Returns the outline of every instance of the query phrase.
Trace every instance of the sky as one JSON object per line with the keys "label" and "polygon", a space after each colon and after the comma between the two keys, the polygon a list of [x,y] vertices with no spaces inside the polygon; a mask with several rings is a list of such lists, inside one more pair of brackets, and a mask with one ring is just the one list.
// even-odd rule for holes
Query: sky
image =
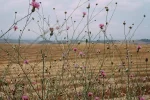
{"label": "sky", "polygon": [[[143,38],[150,39],[150,12],[149,14],[150,8],[150,0],[88,0],[90,1],[84,0],[36,0],[37,2],[41,2],[41,4],[39,10],[38,9],[32,14],[30,18],[35,18],[29,24],[26,28],[22,36],[22,39],[30,40],[34,40],[35,39],[39,36],[43,36],[43,32],[48,32],[48,34],[43,38],[49,38],[49,33],[48,31],[50,27],[54,28],[54,34],[56,34],[51,37],[51,39],[63,39],[68,35],[71,40],[72,37],[74,32],[74,39],[76,39],[79,34],[79,39],[84,39],[88,38],[88,34],[84,31],[87,31],[88,29],[87,27],[83,28],[87,23],[87,18],[88,14],[92,17],[95,16],[91,21],[89,25],[89,30],[91,31],[91,38],[94,39],[103,39],[103,33],[99,33],[100,29],[98,24],[105,24],[106,22],[106,15],[108,22],[113,14],[113,16],[110,22],[106,33],[109,39],[111,38],[116,39],[123,39],[125,38],[124,33],[124,29],[123,22],[126,21],[126,26],[125,31],[128,36],[127,38],[131,37],[134,31],[139,24],[143,18],[144,13],[146,17],[135,33],[133,37],[133,39],[141,39]],[[28,7],[30,12],[32,8],[29,4],[31,3],[31,0],[6,0],[0,0],[0,30],[3,30],[0,32],[0,36],[8,30],[10,26],[14,23],[15,13],[17,11],[16,20],[18,20],[28,14]],[[18,30],[16,31],[12,30],[7,33],[3,38],[17,39],[21,35],[20,30],[23,30],[24,26],[26,22],[26,18],[18,23],[17,22]],[[73,11],[75,12],[71,15],[72,19],[70,17],[63,27],[59,30],[56,30],[55,27],[59,26],[60,25],[61,26],[64,21],[65,17],[64,11],[65,12],[66,11],[67,12],[66,17],[70,16],[70,15]],[[48,23],[48,17],[49,19],[49,27],[45,22],[43,27],[43,21],[39,19],[42,18],[38,15],[40,14]],[[130,33],[128,34],[129,28],[127,28],[133,24],[134,22],[134,25]],[[102,9],[108,5],[109,10],[108,15],[108,17],[106,10]],[[75,9],[77,6],[79,2],[80,1],[79,5],[83,4],[82,6],[76,9]],[[87,12],[87,14],[83,19],[83,12]],[[88,13],[88,9],[85,7],[87,7],[90,2],[90,8]],[[60,30],[64,30],[60,35],[59,33]],[[77,21],[73,24],[72,24],[72,20]],[[43,31],[39,29],[39,26],[42,27]],[[113,12],[116,6],[116,9],[114,15]],[[59,24],[56,24],[57,20],[59,20]],[[69,25],[69,30],[65,30]],[[77,27],[76,31],[74,31],[73,27],[73,25],[75,29]],[[96,2],[98,5],[95,7]],[[111,2],[110,6],[108,4]],[[116,5],[116,1],[117,3],[117,8]],[[55,11],[52,9],[55,8]],[[30,29],[30,31],[27,30]]]}

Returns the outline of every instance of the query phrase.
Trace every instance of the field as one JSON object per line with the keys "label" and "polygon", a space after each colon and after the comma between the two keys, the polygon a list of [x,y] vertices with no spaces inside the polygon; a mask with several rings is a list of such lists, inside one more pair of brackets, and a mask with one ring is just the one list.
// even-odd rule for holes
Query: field
{"label": "field", "polygon": [[150,7],[150,0],[126,0],[73,0],[75,1],[67,0],[8,0],[8,2],[2,0],[0,8],[1,13],[0,24],[0,76],[0,100],[150,100],[150,48],[149,29],[150,24],[148,22],[149,18],[148,7]]}
{"label": "field", "polygon": [[[6,99],[11,98],[11,100],[20,100],[22,95],[26,95],[32,100],[37,100],[43,98],[43,100],[94,100],[108,100],[112,99],[117,100],[149,100],[150,98],[148,95],[150,95],[150,77],[149,79],[150,73],[149,63],[150,51],[149,44],[144,44],[140,45],[140,49],[137,49],[137,45],[133,43],[128,45],[120,43],[110,43],[102,44],[98,43],[88,44],[83,43],[79,44],[31,44],[33,45],[25,44],[17,45],[19,44],[0,44],[0,81],[0,94],[1,98]],[[143,97],[144,99],[139,99]]]}

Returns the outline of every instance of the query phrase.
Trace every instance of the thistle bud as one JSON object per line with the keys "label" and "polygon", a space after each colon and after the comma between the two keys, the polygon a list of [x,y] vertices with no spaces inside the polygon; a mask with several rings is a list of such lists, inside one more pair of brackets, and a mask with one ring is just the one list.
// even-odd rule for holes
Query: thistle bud
{"label": "thistle bud", "polygon": [[49,30],[51,31],[50,36],[54,35],[53,34],[54,28],[50,28]]}
{"label": "thistle bud", "polygon": [[86,39],[86,43],[88,43],[88,39]]}
{"label": "thistle bud", "polygon": [[52,28],[48,29],[52,32],[54,31],[54,28]]}
{"label": "thistle bud", "polygon": [[148,62],[148,58],[147,59],[146,57],[145,62]]}
{"label": "thistle bud", "polygon": [[33,7],[31,11],[34,12],[35,11],[35,7]]}
{"label": "thistle bud", "polygon": [[124,21],[123,25],[126,25],[126,22]]}
{"label": "thistle bud", "polygon": [[132,29],[131,25],[129,28],[130,29]]}
{"label": "thistle bud", "polygon": [[109,11],[109,8],[107,7],[105,7],[106,11]]}
{"label": "thistle bud", "polygon": [[66,10],[64,13],[67,14]]}
{"label": "thistle bud", "polygon": [[91,8],[90,7],[90,4],[89,2],[87,9]]}

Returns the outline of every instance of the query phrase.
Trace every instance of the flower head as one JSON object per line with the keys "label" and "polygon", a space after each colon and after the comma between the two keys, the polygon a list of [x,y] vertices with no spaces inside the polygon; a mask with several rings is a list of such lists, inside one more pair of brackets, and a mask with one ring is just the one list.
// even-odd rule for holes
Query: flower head
{"label": "flower head", "polygon": [[109,8],[107,7],[105,7],[106,11],[109,11]]}
{"label": "flower head", "polygon": [[132,74],[131,73],[129,77],[132,78],[135,76]]}
{"label": "flower head", "polygon": [[137,47],[137,51],[138,53],[141,48],[142,48],[139,44]]}
{"label": "flower head", "polygon": [[32,82],[33,85],[37,84],[37,82]]}
{"label": "flower head", "polygon": [[145,100],[145,98],[141,96],[137,97],[140,99],[138,100]]}
{"label": "flower head", "polygon": [[83,52],[80,51],[79,54],[82,58],[83,55]]}
{"label": "flower head", "polygon": [[87,12],[83,12],[83,17],[85,17],[86,13]]}
{"label": "flower head", "polygon": [[90,97],[94,94],[91,92],[89,92],[88,95]]}
{"label": "flower head", "polygon": [[78,48],[73,48],[73,52],[74,50],[76,53],[77,49]]}
{"label": "flower head", "polygon": [[87,9],[91,8],[90,7],[90,4],[89,2]]}
{"label": "flower head", "polygon": [[82,93],[80,92],[77,93],[78,96],[82,96]]}
{"label": "flower head", "polygon": [[99,24],[99,28],[103,29],[104,25],[105,24]]}
{"label": "flower head", "polygon": [[78,64],[74,64],[74,67],[77,68],[80,66]]}
{"label": "flower head", "polygon": [[59,26],[57,26],[56,29],[59,30]]}
{"label": "flower head", "polygon": [[24,64],[29,64],[29,62],[30,61],[26,60],[25,59]]}
{"label": "flower head", "polygon": [[23,97],[22,95],[22,100],[29,100],[28,96],[24,95]]}
{"label": "flower head", "polygon": [[148,62],[148,58],[145,58],[145,62]]}
{"label": "flower head", "polygon": [[139,44],[137,47],[137,49],[141,49],[142,48]]}
{"label": "flower head", "polygon": [[86,66],[82,66],[82,68],[86,68]]}
{"label": "flower head", "polygon": [[52,33],[54,30],[54,28],[49,28],[49,29]]}
{"label": "flower head", "polygon": [[100,100],[100,98],[99,97],[95,97],[95,99],[93,100]]}
{"label": "flower head", "polygon": [[102,77],[106,77],[106,74],[103,69],[102,71],[101,69],[100,73]]}
{"label": "flower head", "polygon": [[66,29],[69,30],[70,27],[68,25]]}
{"label": "flower head", "polygon": [[13,28],[14,28],[14,32],[15,31],[19,28],[15,25]]}
{"label": "flower head", "polygon": [[31,4],[29,5],[33,6],[34,10],[35,8],[39,9],[40,5],[39,3],[34,0],[32,0]]}

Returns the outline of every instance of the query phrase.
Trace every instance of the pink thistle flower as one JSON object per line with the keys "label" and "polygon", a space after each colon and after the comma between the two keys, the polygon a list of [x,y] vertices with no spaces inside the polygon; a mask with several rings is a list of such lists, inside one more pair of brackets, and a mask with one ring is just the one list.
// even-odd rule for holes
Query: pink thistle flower
{"label": "pink thistle flower", "polygon": [[52,33],[54,30],[54,28],[49,28],[49,29]]}
{"label": "pink thistle flower", "polygon": [[129,77],[132,79],[134,76],[132,73]]}
{"label": "pink thistle flower", "polygon": [[137,49],[141,49],[142,48],[139,44],[137,47]]}
{"label": "pink thistle flower", "polygon": [[93,100],[100,100],[100,98],[99,97],[95,97],[95,99]]}
{"label": "pink thistle flower", "polygon": [[80,92],[76,94],[79,96],[83,96],[82,95]]}
{"label": "pink thistle flower", "polygon": [[77,49],[78,48],[73,48],[73,52],[74,50],[76,53]]}
{"label": "pink thistle flower", "polygon": [[24,96],[26,95],[22,96],[22,100],[29,100],[28,96]]}
{"label": "pink thistle flower", "polygon": [[90,92],[88,94],[89,97],[93,96],[93,94],[94,93]]}
{"label": "pink thistle flower", "polygon": [[57,26],[56,29],[59,30],[59,26]]}
{"label": "pink thistle flower", "polygon": [[106,77],[106,73],[102,70],[101,69],[100,73],[102,77]]}
{"label": "pink thistle flower", "polygon": [[39,3],[34,0],[32,0],[31,4],[30,5],[34,7],[32,8],[36,8],[39,9],[40,5]]}
{"label": "pink thistle flower", "polygon": [[77,68],[80,66],[78,64],[74,64],[74,67]]}
{"label": "pink thistle flower", "polygon": [[137,51],[138,53],[141,48],[142,48],[139,44],[137,47]]}
{"label": "pink thistle flower", "polygon": [[102,30],[104,26],[104,24],[99,24],[99,26]]}
{"label": "pink thistle flower", "polygon": [[145,100],[145,98],[141,96],[137,97],[140,99],[138,100]]}
{"label": "pink thistle flower", "polygon": [[83,56],[83,52],[80,51],[79,54],[81,56]]}
{"label": "pink thistle flower", "polygon": [[33,85],[37,84],[37,82],[32,82]]}
{"label": "pink thistle flower", "polygon": [[87,12],[83,12],[83,17],[85,17],[86,13]]}
{"label": "pink thistle flower", "polygon": [[14,32],[15,31],[19,28],[16,26],[12,27],[14,28]]}
{"label": "pink thistle flower", "polygon": [[69,30],[70,27],[68,25],[66,29]]}
{"label": "pink thistle flower", "polygon": [[86,68],[86,66],[82,66],[82,68]]}
{"label": "pink thistle flower", "polygon": [[29,64],[29,62],[30,61],[26,60],[25,59],[24,64]]}

